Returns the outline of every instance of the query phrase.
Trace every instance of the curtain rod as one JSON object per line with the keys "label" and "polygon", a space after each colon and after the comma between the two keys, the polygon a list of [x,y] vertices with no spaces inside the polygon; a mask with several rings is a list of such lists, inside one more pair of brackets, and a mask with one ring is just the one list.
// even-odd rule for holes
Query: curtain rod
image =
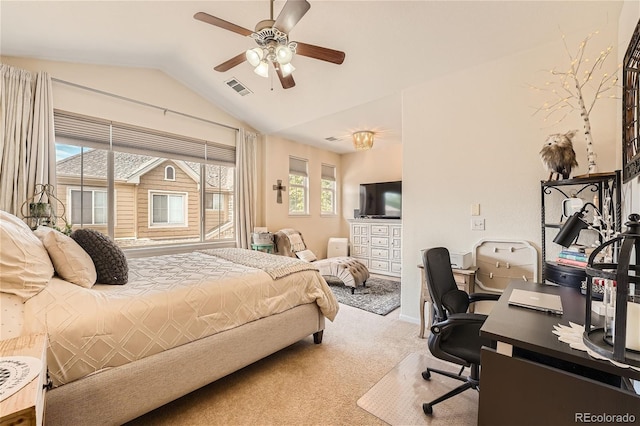
{"label": "curtain rod", "polygon": [[162,111],[166,114],[168,112],[185,117],[233,130],[238,131],[240,130],[238,128],[199,117],[173,110],[152,104],[130,98],[112,93],[89,87],[52,77],[51,80],[55,82],[67,85],[89,91],[126,101],[152,108],[158,109]]}

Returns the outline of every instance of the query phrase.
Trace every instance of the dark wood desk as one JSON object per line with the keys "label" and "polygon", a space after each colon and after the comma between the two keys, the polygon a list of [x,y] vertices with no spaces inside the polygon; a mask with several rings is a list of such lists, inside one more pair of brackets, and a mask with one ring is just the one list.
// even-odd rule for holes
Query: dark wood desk
{"label": "dark wood desk", "polygon": [[[510,284],[494,307],[480,331],[482,336],[497,342],[497,349],[483,348],[480,399],[478,425],[577,425],[587,416],[608,415],[634,415],[636,421],[640,421],[640,396],[634,392],[620,387],[625,378],[640,380],[640,371],[618,367],[607,361],[593,359],[585,352],[572,349],[566,344],[560,341],[552,331],[555,324],[584,323],[585,297],[576,289],[515,281]],[[561,296],[564,313],[560,316],[507,305],[509,297],[514,288],[557,294]]]}

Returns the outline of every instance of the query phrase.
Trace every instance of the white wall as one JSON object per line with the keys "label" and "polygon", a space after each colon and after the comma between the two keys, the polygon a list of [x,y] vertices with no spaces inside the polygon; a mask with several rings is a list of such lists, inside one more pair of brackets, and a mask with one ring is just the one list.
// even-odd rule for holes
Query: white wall
{"label": "white wall", "polygon": [[[45,71],[55,78],[99,90],[115,94],[238,128],[247,126],[161,71],[143,68],[109,66],[40,60],[2,56],[0,62],[25,69],[32,72]],[[236,131],[195,120],[117,99],[97,93],[54,82],[53,87],[53,102],[55,108],[77,113],[165,131],[173,133],[231,145],[235,145]]]}
{"label": "white wall", "polygon": [[[480,239],[522,239],[531,242],[539,249],[540,237],[540,182],[548,176],[541,164],[538,153],[547,135],[583,127],[577,112],[558,125],[545,128],[539,117],[532,117],[533,107],[540,105],[543,99],[528,89],[526,84],[543,85],[549,73],[540,73],[541,69],[568,65],[562,42],[553,43],[479,65],[405,91],[403,95],[403,264],[401,317],[410,321],[419,321],[419,275],[416,266],[420,261],[420,250],[431,246],[444,246],[452,250],[470,251]],[[600,100],[592,113],[591,122],[600,172],[615,169],[618,146],[615,135],[619,132],[619,123],[616,117],[619,101]],[[589,43],[595,53],[609,44],[617,45],[617,23],[592,25],[601,32]],[[481,216],[486,220],[486,231],[470,231],[471,203],[479,203]],[[573,142],[580,166],[572,175],[586,173],[586,153],[583,137],[576,137]],[[577,46],[586,34],[567,36],[568,46]],[[616,66],[614,58],[609,65]]]}
{"label": "white wall", "polygon": [[342,187],[342,207],[341,211],[343,218],[341,225],[341,232],[344,237],[349,237],[349,226],[348,219],[353,219],[354,210],[359,208],[359,184],[364,183],[384,182],[402,180],[402,145],[382,147],[377,147],[374,141],[374,147],[370,150],[351,153],[342,155],[342,173],[341,177]]}
{"label": "white wall", "polygon": [[[340,227],[341,222],[340,207],[338,203],[338,214],[327,216],[320,215],[320,191],[321,164],[332,165],[336,167],[336,175],[341,176],[341,158],[338,154],[281,138],[269,136],[265,138],[263,162],[264,176],[264,185],[262,186],[263,208],[261,215],[264,219],[256,226],[266,226],[270,232],[275,232],[283,228],[294,228],[301,232],[308,247],[320,258],[326,257],[328,238],[341,236]],[[308,160],[309,184],[309,214],[302,216],[288,214],[288,196],[287,191],[283,191],[281,204],[276,203],[276,192],[272,189],[278,179],[282,180],[282,184],[288,188],[289,160],[290,156]],[[340,188],[338,188],[336,199],[340,200]]]}

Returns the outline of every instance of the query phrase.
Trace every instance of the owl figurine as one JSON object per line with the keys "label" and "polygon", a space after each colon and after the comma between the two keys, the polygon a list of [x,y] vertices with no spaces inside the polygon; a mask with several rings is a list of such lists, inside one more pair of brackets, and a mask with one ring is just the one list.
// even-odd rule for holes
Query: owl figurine
{"label": "owl figurine", "polygon": [[573,168],[578,166],[574,149],[573,150],[572,139],[578,131],[576,129],[563,134],[552,134],[546,140],[543,147],[540,152],[540,157],[544,167],[550,172],[549,180],[559,180],[560,176],[564,179],[568,179]]}

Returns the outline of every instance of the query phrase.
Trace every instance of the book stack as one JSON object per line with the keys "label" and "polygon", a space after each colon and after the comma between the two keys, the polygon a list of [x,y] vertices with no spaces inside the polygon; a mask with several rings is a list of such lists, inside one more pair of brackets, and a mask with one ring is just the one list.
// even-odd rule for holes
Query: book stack
{"label": "book stack", "polygon": [[582,268],[586,267],[589,256],[594,249],[595,248],[578,245],[573,245],[565,249],[560,252],[556,261],[561,264]]}

